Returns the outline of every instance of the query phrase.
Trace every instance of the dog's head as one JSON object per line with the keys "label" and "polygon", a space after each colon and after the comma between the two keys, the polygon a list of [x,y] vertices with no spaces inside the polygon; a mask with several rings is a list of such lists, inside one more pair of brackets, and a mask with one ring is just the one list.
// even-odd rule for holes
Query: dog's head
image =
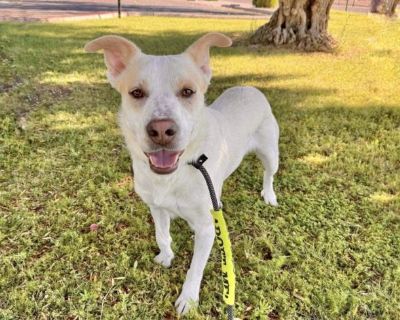
{"label": "dog's head", "polygon": [[220,33],[208,33],[195,42],[181,54],[164,56],[154,56],[145,54],[133,43],[124,38],[117,36],[103,36],[87,43],[85,47],[86,51],[91,52],[103,50],[105,62],[107,69],[107,77],[111,85],[122,95],[122,110],[121,114],[124,130],[134,136],[139,148],[149,160],[150,168],[155,172],[161,174],[171,173],[177,169],[180,156],[188,145],[195,126],[196,116],[204,105],[204,96],[211,78],[209,50],[211,46],[226,47],[231,45],[231,39]]}

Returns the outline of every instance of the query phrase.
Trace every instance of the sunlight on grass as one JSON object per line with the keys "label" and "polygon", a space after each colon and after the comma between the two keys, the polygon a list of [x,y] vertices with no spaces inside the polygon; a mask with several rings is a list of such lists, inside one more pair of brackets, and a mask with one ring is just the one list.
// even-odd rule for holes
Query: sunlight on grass
{"label": "sunlight on grass", "polygon": [[48,118],[47,121],[48,121],[52,124],[50,128],[54,130],[59,130],[80,129],[84,129],[89,128],[93,126],[92,122],[85,121],[87,120],[82,121],[82,119],[65,113],[60,112]]}
{"label": "sunlight on grass", "polygon": [[[99,80],[99,76],[105,75],[105,72],[102,73],[97,70],[93,72],[85,74],[74,72],[69,73],[59,72],[58,73],[54,72],[45,72],[41,78],[40,84],[44,84],[68,85],[70,84],[77,83],[77,84],[82,83],[89,84],[95,82]],[[102,82],[100,79],[100,83],[106,84],[108,82],[104,78]]]}
{"label": "sunlight on grass", "polygon": [[370,196],[370,199],[375,202],[382,203],[387,203],[399,198],[399,196],[394,194],[390,194],[383,192],[376,192]]}
{"label": "sunlight on grass", "polygon": [[324,156],[320,154],[310,154],[300,159],[300,161],[305,163],[307,164],[316,165],[320,165],[329,161],[330,157]]}
{"label": "sunlight on grass", "polygon": [[[263,171],[259,161],[251,154],[225,183],[222,199],[231,233],[237,278],[237,317],[245,319],[398,319],[400,303],[400,231],[399,226],[400,146],[400,22],[379,17],[332,12],[328,28],[339,43],[338,51],[330,54],[294,52],[282,49],[235,45],[231,48],[212,48],[213,78],[206,99],[211,103],[227,88],[239,85],[254,85],[267,96],[280,125],[280,169],[275,179],[279,208],[267,207],[260,197]],[[107,84],[103,57],[99,54],[86,54],[83,49],[85,42],[104,34],[118,34],[133,40],[144,52],[158,55],[180,53],[202,34],[215,30],[237,37],[249,34],[265,21],[259,20],[200,19],[160,17],[132,17],[121,19],[83,21],[76,23],[36,24],[0,23],[0,319],[154,319],[177,319],[173,304],[181,289],[192,251],[192,235],[186,223],[178,220],[171,225],[175,262],[167,271],[152,262],[157,251],[153,224],[147,207],[132,190],[130,161],[117,125],[118,94]],[[223,312],[218,253],[214,250],[207,265],[198,308],[188,319],[217,319]]]}
{"label": "sunlight on grass", "polygon": [[57,131],[58,130],[71,130],[78,129],[82,130],[90,128],[106,126],[110,117],[112,118],[115,116],[111,114],[106,114],[102,116],[98,115],[99,116],[82,117],[82,115],[78,113],[75,114],[61,111],[49,115],[43,119],[43,122],[48,123],[50,129]]}

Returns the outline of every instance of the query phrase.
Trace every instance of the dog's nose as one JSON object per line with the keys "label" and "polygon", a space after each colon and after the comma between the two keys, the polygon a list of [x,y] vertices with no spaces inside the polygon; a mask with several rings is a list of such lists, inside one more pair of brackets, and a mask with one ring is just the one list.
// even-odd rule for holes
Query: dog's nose
{"label": "dog's nose", "polygon": [[153,120],[146,126],[147,133],[151,140],[155,143],[159,145],[165,146],[172,142],[177,132],[178,128],[176,124],[173,120],[167,119],[160,120]]}

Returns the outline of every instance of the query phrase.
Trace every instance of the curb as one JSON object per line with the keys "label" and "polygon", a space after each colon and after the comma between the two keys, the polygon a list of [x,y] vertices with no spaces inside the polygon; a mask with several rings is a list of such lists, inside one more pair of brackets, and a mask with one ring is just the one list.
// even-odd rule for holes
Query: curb
{"label": "curb", "polygon": [[[150,16],[171,17],[194,18],[227,19],[247,19],[259,20],[266,19],[270,16],[267,12],[265,16],[259,15],[237,15],[233,13],[214,14],[194,13],[185,13],[157,12],[152,12],[121,12],[121,18],[125,17],[136,16]],[[37,18],[14,18],[0,17],[0,22],[4,21],[25,22],[49,22],[47,23],[66,22],[81,21],[86,20],[105,19],[118,18],[118,13],[100,13],[92,14],[61,17]]]}

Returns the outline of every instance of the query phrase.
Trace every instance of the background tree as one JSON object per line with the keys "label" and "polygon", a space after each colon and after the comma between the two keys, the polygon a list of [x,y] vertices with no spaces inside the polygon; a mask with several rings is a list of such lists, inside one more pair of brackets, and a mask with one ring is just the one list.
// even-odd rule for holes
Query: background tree
{"label": "background tree", "polygon": [[388,0],[386,5],[385,12],[386,15],[391,16],[395,15],[397,5],[399,4],[400,0]]}
{"label": "background tree", "polygon": [[335,42],[331,36],[327,33],[328,22],[330,10],[334,0],[279,0],[279,7],[274,13],[269,21],[258,29],[250,38],[250,42],[254,44],[273,44],[278,46],[285,45],[290,45],[308,51],[330,51],[334,46]]}
{"label": "background tree", "polygon": [[396,8],[399,3],[400,0],[371,0],[370,12],[375,13],[380,13],[385,14],[389,16],[391,16],[395,15]]}
{"label": "background tree", "polygon": [[370,8],[370,12],[375,13],[379,13],[381,5],[383,1],[381,0],[371,0]]}
{"label": "background tree", "polygon": [[392,0],[388,2],[390,3],[389,4],[387,14],[391,16],[395,14],[396,13],[396,9],[398,5],[400,2],[400,0]]}

